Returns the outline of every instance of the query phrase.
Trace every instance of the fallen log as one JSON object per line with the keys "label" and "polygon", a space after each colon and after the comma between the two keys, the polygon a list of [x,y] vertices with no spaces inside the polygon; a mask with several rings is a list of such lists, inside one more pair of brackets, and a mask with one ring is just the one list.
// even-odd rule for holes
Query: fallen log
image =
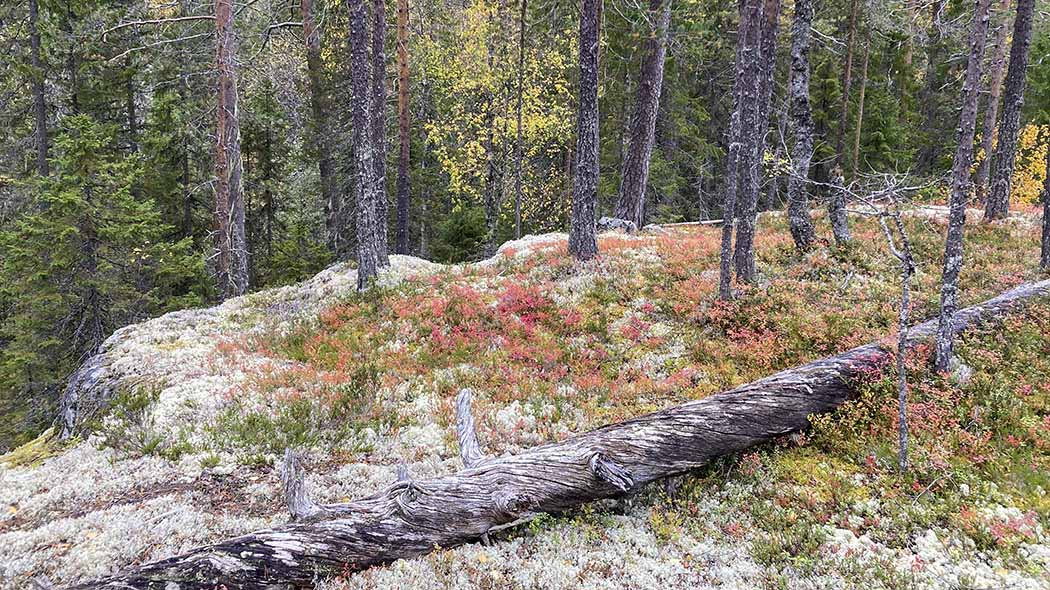
{"label": "fallen log", "polygon": [[[807,427],[809,416],[831,411],[850,397],[850,383],[864,372],[888,362],[894,353],[893,345],[875,342],[823,359],[808,363],[722,393],[582,434],[561,442],[540,446],[517,455],[492,458],[481,453],[469,414],[470,394],[464,391],[457,401],[459,440],[466,443],[461,451],[467,467],[456,474],[427,481],[415,481],[404,471],[390,487],[374,496],[346,503],[319,506],[306,498],[296,457],[290,453],[285,465],[286,495],[296,522],[274,529],[255,532],[190,551],[183,555],[131,568],[111,577],[77,585],[75,589],[111,588],[173,590],[227,588],[309,587],[322,577],[366,568],[469,542],[540,513],[561,511],[590,501],[623,495],[655,480],[681,474],[719,456],[733,453]],[[954,325],[956,334],[1050,293],[1049,280],[1022,285],[984,303],[958,311]],[[908,340],[909,347],[929,339],[937,330],[936,320],[913,327]]]}

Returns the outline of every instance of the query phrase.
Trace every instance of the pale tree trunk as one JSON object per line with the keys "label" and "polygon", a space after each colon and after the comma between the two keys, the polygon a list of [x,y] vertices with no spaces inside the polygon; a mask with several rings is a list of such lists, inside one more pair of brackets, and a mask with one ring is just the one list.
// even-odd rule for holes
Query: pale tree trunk
{"label": "pale tree trunk", "polygon": [[408,51],[409,7],[408,0],[397,0],[397,59],[398,81],[398,120],[399,142],[398,170],[396,191],[397,215],[396,253],[408,254],[410,250],[409,230],[410,226],[409,222],[411,195],[409,166],[410,162],[409,91],[409,55]]}
{"label": "pale tree trunk", "polygon": [[573,201],[569,237],[569,252],[579,260],[588,260],[597,255],[596,214],[599,167],[598,59],[601,0],[582,0],[579,39],[579,53],[580,69],[576,167],[573,190]]}
{"label": "pale tree trunk", "polygon": [[755,264],[754,241],[757,222],[757,214],[765,148],[765,139],[768,131],[770,107],[775,75],[777,34],[780,0],[763,0],[760,7],[758,50],[754,67],[757,80],[757,100],[750,112],[752,116],[744,127],[748,138],[745,148],[748,154],[748,160],[743,172],[742,198],[737,203],[737,222],[734,261],[738,282],[751,283],[755,278]]}
{"label": "pale tree trunk", "polygon": [[37,175],[44,177],[49,175],[47,118],[44,83],[44,72],[41,54],[41,45],[39,29],[38,0],[29,0],[30,59],[32,83],[34,119],[34,130],[37,150],[36,158]]}
{"label": "pale tree trunk", "polygon": [[833,174],[829,200],[829,216],[834,238],[837,244],[842,245],[849,243],[851,239],[851,235],[846,210],[846,191],[845,180],[841,167],[836,166]]}
{"label": "pale tree trunk", "polygon": [[731,299],[733,233],[735,228],[741,161],[747,164],[748,154],[744,154],[746,139],[746,126],[752,123],[748,114],[757,103],[758,87],[758,75],[754,70],[760,26],[761,0],[738,0],[739,21],[735,65],[734,88],[734,106],[730,121],[725,179],[726,183],[723,205],[723,221],[721,234],[719,298],[725,300]]}
{"label": "pale tree trunk", "polygon": [[868,79],[868,68],[870,58],[872,27],[870,14],[868,19],[861,79],[857,110],[856,123],[854,134],[851,168],[851,181],[857,179],[859,166],[861,136],[863,124],[866,90]]}
{"label": "pale tree trunk", "polygon": [[519,46],[516,109],[515,175],[515,191],[514,216],[515,238],[520,238],[522,231],[522,202],[523,198],[522,177],[523,155],[523,136],[522,121],[525,63],[527,0],[520,0],[519,29]]}
{"label": "pale tree trunk", "polygon": [[322,199],[324,203],[326,230],[328,247],[338,257],[342,256],[345,245],[345,225],[342,200],[335,175],[335,168],[332,154],[330,116],[333,110],[324,76],[321,48],[321,40],[317,22],[315,0],[301,0],[300,7],[305,42],[308,82],[310,97],[312,121],[312,146],[317,157]]}
{"label": "pale tree trunk", "polygon": [[1002,20],[999,24],[996,36],[994,53],[988,82],[989,86],[988,97],[983,120],[981,143],[982,158],[975,173],[975,185],[977,202],[983,202],[987,199],[988,181],[994,143],[995,131],[1002,87],[1004,81],[1007,50],[1009,46],[1007,34],[1010,28],[1009,12],[1010,0],[1002,0],[999,11]]}
{"label": "pale tree trunk", "polygon": [[790,123],[794,141],[792,152],[792,173],[788,180],[787,210],[791,233],[797,249],[801,252],[810,249],[814,238],[814,229],[809,214],[807,179],[814,150],[813,137],[813,121],[809,90],[810,73],[809,58],[809,45],[813,14],[812,0],[796,0],[792,31],[790,93]]}
{"label": "pale tree trunk", "polygon": [[363,0],[347,0],[351,59],[351,116],[355,203],[356,213],[356,229],[358,268],[358,290],[366,290],[376,276],[380,261],[377,241],[376,198],[377,183],[375,177],[376,172],[374,143],[371,132],[369,115],[371,98],[369,52],[368,47],[367,12]]}
{"label": "pale tree trunk", "polygon": [[993,165],[990,191],[985,210],[985,220],[1004,219],[1008,213],[1013,172],[1015,167],[1021,112],[1024,100],[1027,67],[1031,40],[1034,0],[1018,0],[1008,70],[1006,77],[1002,109],[1003,113]]}
{"label": "pale tree trunk", "polygon": [[958,143],[953,166],[951,191],[949,199],[949,220],[942,276],[941,300],[935,362],[936,370],[947,373],[951,368],[953,357],[953,323],[958,301],[958,281],[963,262],[963,239],[966,207],[970,189],[970,169],[973,159],[974,139],[981,70],[988,24],[990,0],[977,0],[975,5],[966,73],[962,91],[963,99],[958,128]]}
{"label": "pale tree trunk", "polygon": [[[457,438],[464,469],[455,474],[428,480],[415,480],[403,469],[389,486],[372,496],[338,504],[319,504],[310,499],[296,454],[288,451],[282,471],[285,500],[295,522],[225,540],[160,561],[134,566],[111,576],[73,586],[69,590],[111,589],[250,590],[281,587],[314,587],[319,580],[417,556],[478,540],[546,513],[564,511],[598,499],[619,497],[639,492],[647,484],[701,467],[716,458],[736,453],[808,427],[812,416],[831,412],[854,396],[853,384],[893,361],[894,347],[881,340],[778,373],[740,387],[511,455],[493,457],[484,455],[471,422],[469,389],[461,391],[456,401]],[[1050,281],[1023,285],[974,307],[959,311],[958,332],[1001,318],[1050,293]],[[932,321],[911,328],[901,346],[908,351],[928,341],[937,329]]]}
{"label": "pale tree trunk", "polygon": [[374,195],[375,221],[374,228],[379,267],[389,265],[388,252],[388,203],[386,189],[386,63],[385,55],[386,21],[385,0],[374,0],[373,9],[372,52],[371,82],[372,86],[372,96],[370,105],[369,120],[373,145],[375,171],[373,180],[376,186]]}
{"label": "pale tree trunk", "polygon": [[651,0],[649,12],[653,28],[645,45],[645,55],[640,74],[634,111],[631,121],[627,147],[623,160],[622,178],[614,217],[633,222],[636,228],[642,228],[644,219],[645,197],[658,115],[663,78],[672,0]]}
{"label": "pale tree trunk", "polygon": [[234,29],[232,0],[215,0],[216,30],[216,61],[218,73],[217,141],[215,154],[216,182],[215,224],[217,285],[223,299],[245,294],[248,283],[248,264],[245,231],[245,212],[243,196],[238,100],[236,81],[236,35]]}

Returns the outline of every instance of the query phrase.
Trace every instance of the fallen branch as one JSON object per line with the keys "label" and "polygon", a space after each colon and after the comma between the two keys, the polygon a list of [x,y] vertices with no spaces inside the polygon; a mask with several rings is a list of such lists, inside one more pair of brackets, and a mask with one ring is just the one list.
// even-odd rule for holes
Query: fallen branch
{"label": "fallen branch", "polygon": [[[561,511],[593,500],[619,496],[655,480],[681,474],[719,456],[733,453],[807,427],[809,416],[831,411],[850,397],[850,383],[862,373],[893,361],[893,344],[876,342],[794,368],[726,392],[602,428],[560,442],[537,447],[517,455],[484,459],[456,474],[418,483],[405,476],[377,495],[347,503],[320,506],[306,499],[296,458],[291,454],[285,478],[291,478],[291,506],[299,521],[278,528],[251,533],[157,562],[134,567],[111,577],[79,585],[75,589],[199,589],[224,587],[229,590],[268,587],[272,585],[311,586],[321,577],[357,570],[466,543],[540,513]],[[958,311],[953,326],[957,334],[1050,292],[1050,280],[1020,286],[982,304]],[[906,342],[910,348],[936,333],[936,320],[913,327]]]}

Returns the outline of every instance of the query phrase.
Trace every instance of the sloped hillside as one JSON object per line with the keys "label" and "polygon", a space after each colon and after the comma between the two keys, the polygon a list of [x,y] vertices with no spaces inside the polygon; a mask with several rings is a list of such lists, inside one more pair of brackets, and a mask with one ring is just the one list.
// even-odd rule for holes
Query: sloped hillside
{"label": "sloped hillside", "polygon": [[[579,267],[566,255],[564,235],[537,236],[506,244],[492,260],[451,268],[397,255],[373,291],[356,295],[354,269],[340,264],[299,285],[253,294],[210,309],[177,312],[118,331],[77,377],[66,419],[84,433],[67,444],[41,443],[53,456],[10,458],[0,474],[0,585],[21,589],[36,575],[63,584],[100,576],[125,565],[162,558],[207,542],[287,520],[276,466],[285,447],[301,448],[308,456],[307,486],[317,501],[328,502],[370,494],[394,482],[399,463],[420,479],[460,469],[452,426],[452,400],[460,387],[473,387],[480,440],[490,454],[510,453],[577,432],[719,391],[893,333],[898,273],[875,222],[859,220],[852,248],[820,247],[800,259],[781,217],[767,216],[757,241],[761,280],[731,303],[716,303],[718,228],[685,224],[635,236],[605,235],[598,260]],[[816,417],[811,431],[724,461],[624,502],[592,505],[573,513],[543,517],[501,534],[491,546],[471,545],[321,583],[326,588],[685,588],[708,587],[751,588],[1047,588],[1050,583],[1050,305],[1040,305],[963,341],[961,354],[974,373],[962,383],[928,373],[921,349],[912,360],[913,471],[903,476],[894,472],[894,375],[889,368],[857,384],[858,398],[833,417]],[[961,281],[965,302],[977,302],[1037,276],[1038,227],[1026,216],[968,228],[967,263]],[[916,211],[906,222],[919,260],[913,318],[935,311],[944,225],[938,212]]]}

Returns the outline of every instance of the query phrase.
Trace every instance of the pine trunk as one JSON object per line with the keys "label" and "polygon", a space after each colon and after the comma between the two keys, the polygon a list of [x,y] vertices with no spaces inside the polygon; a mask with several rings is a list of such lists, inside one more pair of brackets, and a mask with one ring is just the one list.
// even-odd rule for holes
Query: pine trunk
{"label": "pine trunk", "polygon": [[41,43],[39,31],[39,23],[38,0],[29,0],[29,19],[30,49],[34,120],[34,130],[36,142],[36,165],[38,175],[42,177],[49,175],[47,119],[44,83],[44,72],[41,54]]}
{"label": "pine trunk", "polygon": [[397,0],[397,59],[398,81],[398,121],[399,143],[398,170],[396,191],[397,215],[396,252],[400,254],[408,254],[410,250],[409,228],[409,220],[411,200],[410,171],[409,83],[409,55],[408,51],[409,7],[408,0]]}
{"label": "pine trunk", "polygon": [[995,50],[989,74],[989,86],[988,97],[983,120],[981,142],[981,150],[983,155],[975,174],[975,187],[977,200],[982,203],[986,201],[988,189],[988,178],[990,170],[999,105],[1005,73],[1006,57],[1009,44],[1008,39],[1009,24],[1008,11],[1011,0],[1002,0],[999,12],[1002,18],[996,35]]}
{"label": "pine trunk", "polygon": [[631,121],[627,147],[623,160],[622,176],[615,217],[633,222],[636,228],[642,228],[644,219],[645,195],[649,174],[650,161],[653,148],[662,86],[672,0],[651,0],[649,13],[654,25],[645,45],[645,56],[640,73],[635,106]]}
{"label": "pine trunk", "polygon": [[320,34],[316,18],[315,0],[301,0],[300,9],[305,40],[308,88],[310,96],[312,123],[312,146],[318,161],[321,194],[325,210],[325,222],[327,242],[330,250],[340,258],[345,248],[343,210],[341,194],[337,185],[331,142],[331,128],[329,122],[329,116],[333,109],[324,77]]}
{"label": "pine trunk", "polygon": [[862,68],[862,74],[859,93],[851,163],[851,180],[856,180],[858,176],[860,153],[860,146],[863,126],[866,89],[868,81],[868,70],[870,58],[872,27],[870,17],[869,18],[865,42],[865,50]]}
{"label": "pine trunk", "polygon": [[386,61],[385,57],[386,21],[385,0],[374,0],[373,7],[372,52],[371,82],[372,86],[372,95],[369,113],[369,123],[373,145],[375,170],[373,180],[375,184],[374,195],[375,219],[374,230],[379,267],[389,265],[388,252],[388,203],[386,191]]}
{"label": "pine trunk", "polygon": [[738,0],[739,21],[737,37],[734,84],[734,105],[730,120],[725,179],[726,183],[723,205],[723,222],[721,236],[719,298],[726,301],[731,298],[733,232],[735,228],[741,161],[746,165],[747,157],[745,153],[745,130],[750,122],[748,113],[757,101],[757,76],[752,75],[753,65],[756,60],[756,49],[761,11],[760,0]]}
{"label": "pine trunk", "polygon": [[1050,131],[1045,134],[1045,157],[1044,180],[1042,193],[1043,213],[1040,266],[1044,270],[1050,270]]}
{"label": "pine trunk", "polygon": [[1012,179],[1016,161],[1021,112],[1024,100],[1027,67],[1031,40],[1034,0],[1018,0],[1008,71],[1006,76],[1003,103],[1003,112],[993,164],[990,191],[985,210],[985,220],[1004,219],[1008,213]]}
{"label": "pine trunk", "polygon": [[758,207],[765,149],[776,64],[776,47],[780,0],[762,0],[760,8],[758,50],[753,69],[757,87],[756,102],[749,111],[751,117],[744,127],[747,138],[745,149],[749,160],[743,170],[742,198],[737,205],[737,222],[734,258],[737,280],[744,283],[752,283],[755,278],[754,238],[756,230]]}
{"label": "pine trunk", "polygon": [[522,121],[525,63],[527,0],[520,0],[519,27],[519,47],[517,82],[516,113],[515,173],[515,190],[514,215],[515,239],[520,238],[522,233],[522,203],[523,197],[522,178],[523,156],[523,134]]}
{"label": "pine trunk", "polygon": [[951,192],[949,198],[949,220],[943,265],[941,299],[935,363],[938,372],[949,372],[953,358],[953,325],[958,299],[958,281],[963,262],[963,239],[966,207],[970,191],[970,169],[973,161],[974,139],[981,71],[989,17],[990,0],[977,0],[975,5],[966,73],[962,91],[963,99],[958,128],[958,143],[953,165]]}
{"label": "pine trunk", "polygon": [[236,37],[233,25],[233,0],[215,0],[216,30],[216,62],[218,73],[217,133],[215,159],[216,176],[215,203],[216,270],[218,289],[224,299],[245,294],[248,282],[248,263],[245,224],[238,102],[236,79]]}
{"label": "pine trunk", "polygon": [[374,161],[376,157],[370,124],[370,106],[372,94],[368,43],[367,14],[364,0],[347,0],[351,59],[351,117],[355,204],[356,214],[356,232],[358,267],[358,290],[366,290],[376,275],[380,263],[376,227],[376,166]]}
{"label": "pine trunk", "polygon": [[809,58],[809,44],[813,15],[812,0],[796,0],[792,32],[790,94],[790,123],[794,141],[792,152],[792,174],[788,179],[788,204],[787,211],[791,233],[797,249],[802,252],[810,248],[814,238],[814,230],[809,211],[807,180],[814,150],[813,135],[813,121],[809,90],[810,73]]}
{"label": "pine trunk", "polygon": [[579,260],[588,260],[597,255],[596,214],[599,167],[598,59],[601,0],[582,0],[581,10],[579,48],[580,73],[579,88],[578,131],[572,210],[569,237],[569,251]]}
{"label": "pine trunk", "polygon": [[935,135],[938,126],[938,102],[936,98],[940,82],[937,69],[943,59],[941,14],[948,0],[935,0],[930,6],[930,17],[931,23],[928,36],[927,63],[924,85],[919,102],[922,113],[921,134],[925,140],[917,157],[916,168],[919,174],[925,174],[931,170],[940,152],[941,147]]}
{"label": "pine trunk", "polygon": [[847,35],[846,60],[844,65],[843,82],[843,90],[840,100],[840,118],[836,137],[835,154],[837,164],[842,166],[843,146],[848,116],[850,95],[852,88],[852,72],[855,47],[856,26],[859,10],[860,0],[851,0]]}

